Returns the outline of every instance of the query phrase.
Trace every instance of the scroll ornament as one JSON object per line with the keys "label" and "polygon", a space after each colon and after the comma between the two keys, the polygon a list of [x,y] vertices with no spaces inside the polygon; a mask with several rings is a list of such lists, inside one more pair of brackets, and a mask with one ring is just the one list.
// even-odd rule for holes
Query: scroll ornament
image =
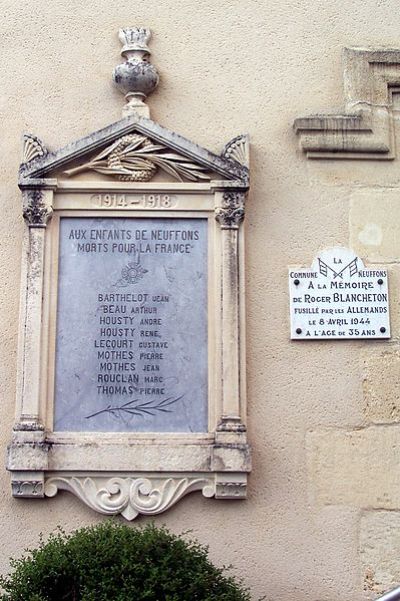
{"label": "scroll ornament", "polygon": [[128,520],[132,520],[140,514],[149,515],[154,515],[164,511],[176,503],[183,496],[193,491],[202,490],[204,496],[209,497],[215,495],[215,486],[211,479],[205,478],[171,478],[155,481],[148,477],[134,478],[128,477],[97,478],[70,476],[55,476],[48,479],[45,485],[45,495],[51,497],[55,496],[59,490],[66,490],[73,493],[94,510],[106,515],[115,515],[120,514]]}
{"label": "scroll ornament", "polygon": [[184,179],[195,181],[200,179],[205,180],[210,179],[202,166],[194,163],[189,159],[178,154],[171,152],[162,145],[156,144],[146,137],[138,134],[130,134],[122,137],[106,148],[90,161],[84,164],[66,171],[66,175],[70,176],[89,170],[93,170],[101,174],[115,176],[122,181],[146,182],[151,180],[159,168],[180,181]]}

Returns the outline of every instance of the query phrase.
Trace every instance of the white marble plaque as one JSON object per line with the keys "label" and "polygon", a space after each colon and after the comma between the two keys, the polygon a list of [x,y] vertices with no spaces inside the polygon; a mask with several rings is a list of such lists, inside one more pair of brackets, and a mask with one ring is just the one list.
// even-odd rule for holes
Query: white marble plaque
{"label": "white marble plaque", "polygon": [[361,259],[347,248],[338,247],[322,251],[315,259],[310,268],[289,270],[291,339],[331,339],[390,338],[390,331],[387,270],[377,267],[366,267]]}
{"label": "white marble plaque", "polygon": [[55,375],[54,431],[167,432],[205,432],[208,428],[207,389],[207,219],[149,218],[64,218],[60,221],[57,323]]}

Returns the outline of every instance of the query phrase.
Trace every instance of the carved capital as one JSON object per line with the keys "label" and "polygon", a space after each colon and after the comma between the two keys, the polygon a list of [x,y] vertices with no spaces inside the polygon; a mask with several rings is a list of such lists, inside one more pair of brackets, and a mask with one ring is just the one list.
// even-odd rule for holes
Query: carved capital
{"label": "carved capital", "polygon": [[216,209],[215,215],[216,219],[220,224],[222,229],[237,229],[244,218],[245,212],[245,201],[246,193],[239,191],[231,191],[223,193],[222,206]]}
{"label": "carved capital", "polygon": [[115,515],[120,514],[128,520],[132,520],[140,514],[147,515],[154,515],[165,511],[185,495],[193,491],[202,490],[204,496],[209,497],[215,495],[215,486],[213,478],[203,477],[160,477],[148,475],[139,478],[131,477],[89,477],[62,475],[50,477],[45,484],[45,495],[51,497],[55,496],[59,490],[66,490],[73,493],[87,505],[98,512],[107,515]]}
{"label": "carved capital", "polygon": [[47,223],[52,215],[52,208],[45,201],[42,190],[37,189],[23,191],[23,216],[29,227],[35,228],[46,227]]}

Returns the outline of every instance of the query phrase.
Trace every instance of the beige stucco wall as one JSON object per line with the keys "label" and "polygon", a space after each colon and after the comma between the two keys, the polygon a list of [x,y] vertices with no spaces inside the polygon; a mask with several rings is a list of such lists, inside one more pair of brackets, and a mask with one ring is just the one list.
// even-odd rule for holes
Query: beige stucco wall
{"label": "beige stucco wall", "polygon": [[[400,582],[400,481],[398,475],[400,420],[398,381],[400,373],[399,262],[399,162],[307,161],[291,128],[294,118],[343,105],[341,51],[346,45],[400,47],[397,0],[313,0],[217,0],[149,0],[25,1],[1,0],[1,112],[4,123],[0,137],[1,210],[0,261],[1,338],[0,357],[0,438],[3,456],[13,426],[19,291],[19,264],[23,224],[17,180],[21,134],[25,129],[38,135],[53,149],[119,119],[124,100],[111,84],[111,71],[120,59],[116,32],[121,25],[142,24],[152,28],[152,59],[163,79],[149,102],[154,120],[215,151],[241,131],[251,135],[252,186],[246,215],[247,317],[249,437],[253,447],[253,467],[247,502],[209,500],[196,493],[183,499],[168,512],[154,519],[179,533],[190,528],[200,541],[209,545],[212,558],[220,564],[233,564],[256,595],[266,594],[268,599],[311,600],[365,599]],[[319,250],[334,245],[351,245],[367,262],[378,261],[391,268],[393,336],[391,342],[347,342],[297,343],[289,342],[287,265],[308,265]],[[8,473],[0,471],[1,570],[7,570],[9,557],[36,543],[40,532],[47,533],[59,525],[71,529],[103,519],[67,493],[42,502],[11,499]],[[364,231],[367,222],[379,226],[383,237],[370,241]]]}

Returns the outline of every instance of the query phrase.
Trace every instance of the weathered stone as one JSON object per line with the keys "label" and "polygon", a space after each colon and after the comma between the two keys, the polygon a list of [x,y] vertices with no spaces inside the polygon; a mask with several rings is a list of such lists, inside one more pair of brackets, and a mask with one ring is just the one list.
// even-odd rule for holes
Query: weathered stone
{"label": "weathered stone", "polygon": [[393,348],[386,350],[364,350],[362,354],[363,362],[363,378],[364,410],[366,418],[370,421],[376,423],[391,423],[400,421],[400,389],[399,385],[400,377],[400,351]]}
{"label": "weathered stone", "polygon": [[397,309],[400,305],[400,264],[390,264],[388,267],[388,276],[389,290],[391,313],[390,317],[391,327],[391,335],[392,339],[397,340],[400,338],[400,313]]}
{"label": "weathered stone", "polygon": [[360,536],[359,549],[364,590],[373,592],[375,597],[396,587],[400,581],[400,567],[398,558],[400,545],[400,513],[391,511],[366,511],[361,515],[360,526]]}
{"label": "weathered stone", "polygon": [[343,53],[344,63],[344,81],[346,105],[342,114],[315,115],[296,119],[294,125],[296,133],[300,135],[301,146],[309,158],[374,159],[383,159],[390,160],[394,159],[393,128],[388,86],[398,84],[400,69],[400,50],[372,50],[361,48],[345,48]]}
{"label": "weathered stone", "polygon": [[350,247],[361,256],[368,257],[370,262],[392,262],[398,260],[397,244],[400,236],[400,204],[397,190],[380,188],[372,190],[358,190],[353,192],[351,196],[350,219]]}
{"label": "weathered stone", "polygon": [[307,435],[308,461],[310,482],[316,501],[324,505],[339,504],[362,508],[389,509],[400,509],[400,479],[396,477],[400,455],[400,426],[373,426],[364,429],[348,431],[342,430],[329,430],[312,432]]}

